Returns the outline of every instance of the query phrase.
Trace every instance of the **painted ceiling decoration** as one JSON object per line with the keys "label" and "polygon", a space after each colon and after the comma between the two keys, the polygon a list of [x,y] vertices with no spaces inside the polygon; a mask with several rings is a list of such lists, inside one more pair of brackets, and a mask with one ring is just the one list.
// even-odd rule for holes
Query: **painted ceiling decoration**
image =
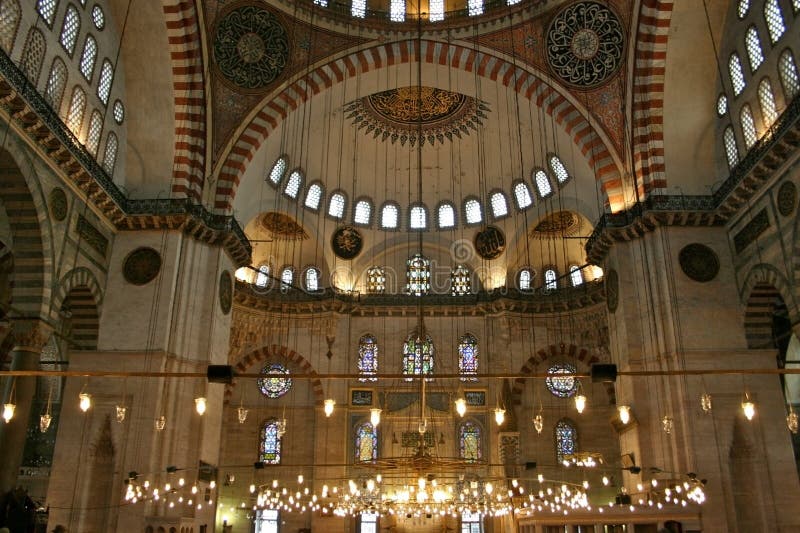
{"label": "painted ceiling decoration", "polygon": [[308,234],[305,231],[293,218],[285,214],[277,212],[267,212],[261,218],[261,226],[265,229],[277,240],[305,240],[309,238]]}
{"label": "painted ceiling decoration", "polygon": [[253,5],[246,5],[231,10],[218,21],[214,38],[213,49],[214,59],[218,69],[225,78],[239,88],[247,90],[260,90],[278,78],[285,68],[289,60],[289,39],[285,29],[271,12]]}
{"label": "painted ceiling decoration", "polygon": [[595,87],[607,81],[617,70],[622,62],[625,46],[625,33],[619,18],[608,6],[595,2],[579,2],[570,5],[560,11],[553,20],[547,33],[546,49],[550,68],[561,80],[570,85],[583,88]]}
{"label": "painted ceiling decoration", "polygon": [[390,140],[393,144],[399,140],[402,146],[407,142],[414,146],[421,128],[422,135],[420,141],[421,145],[440,143],[470,134],[470,130],[478,130],[490,109],[486,103],[475,98],[462,94],[432,87],[407,86],[376,93],[352,101],[344,105],[346,116],[359,130],[364,129],[366,134],[372,134],[373,138],[380,137],[382,141]]}
{"label": "painted ceiling decoration", "polygon": [[548,238],[570,236],[575,235],[579,230],[581,225],[580,220],[577,214],[570,211],[556,211],[542,219],[533,229],[530,236],[533,238]]}

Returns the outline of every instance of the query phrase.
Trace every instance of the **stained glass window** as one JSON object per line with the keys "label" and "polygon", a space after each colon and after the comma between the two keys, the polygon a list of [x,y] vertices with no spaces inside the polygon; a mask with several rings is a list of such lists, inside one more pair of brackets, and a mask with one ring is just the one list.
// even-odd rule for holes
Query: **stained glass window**
{"label": "stained glass window", "polygon": [[315,211],[319,209],[320,204],[323,194],[323,190],[320,184],[314,183],[310,185],[306,194],[304,206]]}
{"label": "stained glass window", "polygon": [[725,151],[729,169],[732,169],[738,162],[738,149],[735,138],[734,132],[732,126],[729,125],[725,128],[723,137],[724,139]]}
{"label": "stained glass window", "polygon": [[771,84],[768,78],[764,78],[759,84],[758,91],[759,102],[761,111],[762,119],[765,127],[768,128],[777,120],[778,114]]}
{"label": "stained glass window", "polygon": [[533,180],[536,186],[538,194],[541,198],[545,198],[549,196],[553,193],[553,189],[548,176],[542,169],[534,170],[533,176]]}
{"label": "stained glass window", "polygon": [[97,91],[97,94],[103,104],[107,104],[112,86],[114,71],[112,64],[108,59],[104,59],[101,68]]}
{"label": "stained glass window", "polygon": [[794,58],[790,50],[786,49],[781,54],[779,59],[778,68],[785,95],[785,100],[788,101],[800,92],[800,79]]}
{"label": "stained glass window", "polygon": [[518,209],[525,209],[533,204],[533,200],[530,191],[527,185],[523,181],[518,181],[514,186],[514,195],[516,203]]}
{"label": "stained glass window", "polygon": [[[403,374],[408,375],[415,375],[432,374],[434,369],[434,361],[435,349],[431,337],[427,335],[424,343],[415,332],[408,337],[403,346]],[[406,378],[406,381],[411,381],[411,378]]]}
{"label": "stained glass window", "polygon": [[319,291],[319,280],[320,274],[319,270],[315,267],[308,267],[305,272],[305,287],[307,291]]}
{"label": "stained glass window", "polygon": [[415,205],[410,208],[409,215],[409,228],[418,230],[427,229],[427,212],[424,206],[420,205]]}
{"label": "stained glass window", "polygon": [[260,460],[267,464],[280,464],[281,460],[281,438],[279,435],[279,422],[275,419],[270,419],[263,425],[261,433],[260,456]]}
{"label": "stained glass window", "polygon": [[579,266],[575,265],[569,266],[570,276],[571,282],[573,286],[577,286],[581,285],[584,281],[582,271]]}
{"label": "stained glass window", "polygon": [[264,264],[259,267],[255,280],[255,285],[262,288],[267,286],[269,281],[269,274],[270,268],[268,264]]}
{"label": "stained glass window", "polygon": [[750,106],[746,104],[742,107],[740,115],[741,125],[747,149],[749,149],[757,142],[757,134],[754,120]]}
{"label": "stained glass window", "polygon": [[37,10],[41,17],[44,19],[48,26],[52,27],[54,20],[58,3],[58,0],[37,0]]}
{"label": "stained glass window", "polygon": [[479,360],[477,339],[472,334],[466,334],[461,337],[458,347],[459,361],[459,372],[462,376],[460,381],[477,381],[476,377],[478,370],[478,364]]}
{"label": "stained glass window", "polygon": [[576,393],[578,384],[576,379],[571,376],[563,376],[563,374],[574,374],[577,372],[576,367],[568,363],[555,363],[548,368],[548,376],[545,381],[547,389],[555,396],[561,398],[567,398],[571,397]]}
{"label": "stained glass window", "polygon": [[455,225],[455,210],[453,205],[449,202],[445,202],[440,204],[437,210],[437,224],[439,229],[453,228]]}
{"label": "stained glass window", "polygon": [[532,272],[529,268],[524,268],[519,271],[518,282],[518,286],[519,290],[523,291],[527,291],[531,290],[532,284]]}
{"label": "stained glass window", "polygon": [[275,162],[272,167],[268,176],[269,182],[276,186],[280,183],[287,169],[287,160],[284,156],[280,156]]}
{"label": "stained glass window", "polygon": [[727,113],[728,109],[728,103],[727,96],[723,93],[719,95],[717,102],[717,112],[718,116],[722,117]]}
{"label": "stained glass window", "polygon": [[384,293],[386,286],[386,278],[384,268],[377,266],[372,266],[367,271],[367,289],[369,293]]}
{"label": "stained glass window", "polygon": [[471,293],[471,274],[467,267],[463,265],[458,265],[451,273],[451,294],[454,296],[466,295]]}
{"label": "stained glass window", "polygon": [[284,193],[289,197],[295,199],[298,195],[300,191],[302,185],[303,179],[302,173],[298,170],[293,170],[289,176],[284,189]]}
{"label": "stained glass window", "polygon": [[495,219],[499,219],[508,215],[508,206],[506,198],[503,193],[499,191],[492,194],[490,198],[490,203],[492,210],[492,214]]}
{"label": "stained glass window", "polygon": [[545,289],[552,290],[557,289],[557,274],[554,269],[550,268],[550,269],[545,270],[544,276],[545,282]]}
{"label": "stained glass window", "polygon": [[381,227],[384,229],[395,229],[398,227],[399,213],[399,209],[397,205],[393,203],[387,203],[383,205],[381,212]]}
{"label": "stained glass window", "polygon": [[755,26],[751,26],[747,29],[745,40],[746,48],[751,69],[751,72],[755,72],[763,62],[764,58],[758,32]]}
{"label": "stained glass window", "polygon": [[459,434],[459,441],[460,457],[466,461],[470,462],[474,462],[481,459],[481,429],[478,425],[471,421],[466,421],[460,425]]}
{"label": "stained glass window", "polygon": [[[262,377],[257,379],[257,384],[262,394],[269,398],[276,399],[288,393],[292,386],[292,379],[289,377],[281,377],[276,375]],[[264,374],[280,374],[289,376],[290,372],[286,367],[279,363],[272,363],[264,366],[261,373]]]}
{"label": "stained glass window", "polygon": [[36,28],[32,28],[29,33],[22,54],[20,62],[20,68],[32,84],[37,85],[46,48],[45,40],[41,31]]}
{"label": "stained glass window", "polygon": [[336,219],[340,219],[344,216],[344,212],[346,208],[346,198],[344,194],[340,192],[334,192],[331,196],[329,202],[328,211],[328,215]]}
{"label": "stained glass window", "polygon": [[93,36],[87,35],[80,61],[79,67],[82,74],[88,81],[91,81],[96,60],[97,54],[97,43]]}
{"label": "stained glass window", "polygon": [[378,456],[378,442],[377,429],[368,421],[357,426],[355,434],[355,462],[368,461],[374,461]]}
{"label": "stained glass window", "polygon": [[113,175],[118,149],[118,139],[114,132],[110,132],[107,138],[104,155],[102,166],[108,175]]}
{"label": "stained glass window", "polygon": [[549,162],[550,168],[556,178],[558,183],[561,184],[565,183],[569,180],[570,176],[563,163],[558,156],[554,155],[550,155]]}
{"label": "stained glass window", "polygon": [[421,296],[427,294],[430,289],[430,261],[420,254],[416,254],[407,260],[407,284],[406,289],[408,293],[417,296]]}
{"label": "stained glass window", "polygon": [[61,31],[60,42],[69,55],[71,56],[74,50],[80,27],[80,18],[77,10],[73,5],[69,5],[67,8]]}
{"label": "stained glass window", "polygon": [[741,94],[745,87],[745,81],[740,58],[737,53],[733,52],[729,59],[729,73],[734,94],[736,96]]}
{"label": "stained glass window", "polygon": [[556,424],[555,431],[555,435],[557,458],[559,464],[563,462],[565,455],[570,455],[577,452],[577,430],[573,422],[567,419],[562,419]]}
{"label": "stained glass window", "polygon": [[469,224],[479,224],[482,220],[482,211],[481,206],[478,200],[473,198],[465,201],[464,207],[466,223]]}
{"label": "stained glass window", "polygon": [[0,0],[0,45],[9,55],[13,47],[21,16],[21,11],[18,0]]}
{"label": "stained glass window", "polygon": [[358,365],[358,369],[360,376],[358,380],[362,382],[371,381],[378,381],[376,376],[378,369],[378,356],[379,350],[376,338],[369,334],[361,337],[359,341]]}
{"label": "stained glass window", "polygon": [[66,66],[60,58],[56,57],[53,61],[45,89],[45,99],[50,105],[53,110],[59,113],[67,79],[67,71]]}
{"label": "stained glass window", "polygon": [[771,42],[774,44],[781,38],[785,31],[785,25],[781,9],[778,0],[766,0],[764,4],[764,16],[770,36]]}
{"label": "stained glass window", "polygon": [[360,225],[369,225],[371,221],[372,209],[372,205],[370,201],[366,199],[361,199],[356,203],[354,213],[354,223]]}

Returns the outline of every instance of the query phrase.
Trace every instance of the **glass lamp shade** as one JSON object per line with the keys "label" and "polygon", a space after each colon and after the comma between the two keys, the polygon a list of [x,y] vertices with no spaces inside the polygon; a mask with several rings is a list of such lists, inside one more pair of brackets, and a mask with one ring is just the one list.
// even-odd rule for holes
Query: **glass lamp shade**
{"label": "glass lamp shade", "polygon": [[376,426],[380,423],[381,419],[381,414],[382,410],[377,408],[374,408],[370,410],[370,420],[371,424],[375,427]]}
{"label": "glass lamp shade", "polygon": [[246,421],[248,413],[248,410],[241,406],[237,408],[237,416],[239,424],[243,424]]}
{"label": "glass lamp shade", "polygon": [[87,393],[80,393],[79,396],[79,405],[80,409],[84,412],[88,411],[91,407],[92,402],[91,399],[91,395]]}
{"label": "glass lamp shade", "polygon": [[52,416],[46,413],[40,416],[39,429],[41,433],[46,433],[51,425],[52,420]]}
{"label": "glass lamp shade", "polygon": [[326,416],[327,417],[329,417],[333,414],[336,402],[332,399],[325,399],[324,402],[324,412]]}
{"label": "glass lamp shade", "polygon": [[166,423],[166,417],[162,415],[155,422],[155,428],[157,431],[161,431],[165,429]]}
{"label": "glass lamp shade", "polygon": [[579,392],[575,397],[575,406],[578,413],[583,413],[584,409],[585,409],[587,400],[586,396]]}
{"label": "glass lamp shade", "polygon": [[798,415],[792,408],[786,418],[787,422],[787,426],[792,434],[797,434],[799,428],[798,419]]}
{"label": "glass lamp shade", "polygon": [[744,414],[748,421],[752,420],[756,413],[755,404],[747,398],[746,400],[742,402],[741,406]]}
{"label": "glass lamp shade", "polygon": [[627,425],[630,421],[630,407],[626,405],[622,405],[618,407],[619,418],[623,425]]}
{"label": "glass lamp shade", "polygon": [[116,408],[116,419],[118,423],[123,423],[126,417],[127,408],[126,407],[121,405],[117,405]]}
{"label": "glass lamp shade", "polygon": [[701,407],[704,413],[709,413],[712,409],[712,398],[709,393],[702,394],[700,399]]}
{"label": "glass lamp shade", "polygon": [[455,401],[456,412],[458,413],[461,418],[465,415],[467,409],[466,400],[462,397],[458,397]]}
{"label": "glass lamp shade", "polygon": [[9,423],[13,417],[15,412],[16,406],[14,403],[7,403],[3,405],[2,419],[4,419],[5,423]]}
{"label": "glass lamp shade", "polygon": [[498,426],[503,424],[505,419],[505,409],[499,408],[501,407],[497,407],[494,411],[495,422],[496,422]]}
{"label": "glass lamp shade", "polygon": [[536,428],[537,434],[541,434],[541,433],[543,429],[543,418],[541,414],[537,414],[533,420],[535,430]]}
{"label": "glass lamp shade", "polygon": [[196,412],[201,416],[206,412],[207,406],[207,401],[205,397],[199,397],[194,399],[195,403]]}

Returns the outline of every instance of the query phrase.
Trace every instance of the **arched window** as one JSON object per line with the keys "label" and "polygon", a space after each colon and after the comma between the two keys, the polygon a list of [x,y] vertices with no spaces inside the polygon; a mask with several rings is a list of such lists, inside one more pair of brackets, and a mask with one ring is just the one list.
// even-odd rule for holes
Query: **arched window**
{"label": "arched window", "polygon": [[734,132],[732,126],[729,125],[725,128],[723,136],[727,161],[729,169],[732,169],[738,163],[739,159],[738,149],[735,138]]}
{"label": "arched window", "polygon": [[92,77],[97,55],[97,45],[96,41],[92,35],[87,35],[85,41],[80,61],[79,69],[86,80],[91,82]]}
{"label": "arched window", "polygon": [[570,176],[563,163],[558,156],[553,154],[549,158],[548,160],[551,171],[556,178],[558,184],[561,185],[565,183],[569,180]]}
{"label": "arched window", "polygon": [[575,265],[569,266],[570,275],[570,279],[573,286],[577,286],[582,285],[584,281],[582,271],[579,266]]}
{"label": "arched window", "polygon": [[406,289],[408,293],[417,296],[421,296],[427,294],[430,289],[430,261],[420,254],[416,254],[407,260],[407,285]]}
{"label": "arched window", "polygon": [[781,53],[778,64],[779,73],[785,96],[785,100],[789,101],[797,95],[800,91],[800,78],[792,52],[788,48]]}
{"label": "arched window", "polygon": [[764,4],[764,17],[770,36],[771,42],[774,44],[781,38],[785,31],[785,25],[781,9],[778,0],[766,0]]}
{"label": "arched window", "polygon": [[454,296],[466,295],[471,293],[471,274],[468,268],[463,265],[458,265],[451,273],[451,294]]}
{"label": "arched window", "polygon": [[462,374],[461,381],[477,381],[476,374],[477,376],[479,359],[477,339],[469,333],[462,336],[459,341],[458,350],[459,374]]}
{"label": "arched window", "polygon": [[754,120],[750,106],[746,104],[741,108],[740,119],[746,146],[748,150],[757,142],[757,134]]}
{"label": "arched window", "polygon": [[718,98],[717,103],[717,113],[719,117],[724,116],[728,111],[728,101],[727,96],[723,93],[721,93]]}
{"label": "arched window", "polygon": [[562,463],[565,456],[577,453],[577,430],[575,424],[570,420],[565,418],[558,421],[555,427],[555,439],[557,459],[557,463]]}
{"label": "arched window", "polygon": [[371,381],[378,381],[376,376],[378,369],[378,362],[379,350],[376,339],[372,334],[368,334],[361,337],[359,341],[358,356],[358,369],[360,376],[358,380],[362,382]]}
{"label": "arched window", "polygon": [[[95,4],[92,9],[91,14],[94,25],[97,30],[103,30],[105,23],[105,15],[103,10],[99,5]],[[85,4],[85,0],[82,0],[82,4]]]}
{"label": "arched window", "polygon": [[388,202],[382,206],[381,213],[381,228],[386,229],[397,229],[399,218],[399,209],[397,204]]}
{"label": "arched window", "polygon": [[351,16],[358,18],[364,18],[366,13],[366,0],[352,0],[351,9]]}
{"label": "arched window", "polygon": [[338,191],[332,194],[329,200],[328,209],[328,215],[335,219],[342,219],[346,208],[346,198],[344,193]]}
{"label": "arched window", "polygon": [[77,10],[74,5],[70,4],[67,8],[62,27],[60,37],[60,41],[65,50],[69,54],[70,58],[74,52],[80,27],[80,18]]}
{"label": "arched window", "polygon": [[747,30],[745,40],[746,48],[751,70],[754,73],[764,61],[764,58],[759,36],[756,27],[751,25]]}
{"label": "arched window", "polygon": [[102,166],[108,175],[113,175],[118,149],[118,140],[116,135],[112,132],[110,132],[107,138],[104,155]]}
{"label": "arched window", "polygon": [[499,219],[508,216],[508,206],[506,198],[502,191],[497,191],[492,193],[490,197],[490,203],[492,211],[492,215],[494,219]]}
{"label": "arched window", "polygon": [[304,205],[311,210],[318,211],[320,206],[321,199],[323,195],[324,191],[321,185],[317,183],[312,183],[307,190]]}
{"label": "arched window", "polygon": [[98,110],[94,110],[91,114],[86,144],[86,148],[92,155],[96,155],[99,147],[100,138],[102,133],[103,119],[101,114]]}
{"label": "arched window", "polygon": [[[279,531],[281,521],[280,517],[280,513],[278,509],[262,509],[256,511],[255,524],[255,531],[261,533],[261,532],[276,533]],[[194,533],[187,528],[187,533]]]}
{"label": "arched window", "polygon": [[[424,343],[419,337],[417,333],[413,333],[406,340],[403,347],[403,369],[402,373],[405,375],[426,375],[433,374],[434,368],[434,362],[435,348],[431,337],[427,334]],[[406,381],[411,381],[411,378],[406,378]]]}
{"label": "arched window", "polygon": [[384,269],[379,266],[372,266],[367,271],[367,291],[372,294],[384,293],[386,286],[386,278]]}
{"label": "arched window", "polygon": [[518,287],[520,291],[530,291],[532,287],[532,279],[533,277],[531,269],[527,268],[524,268],[519,271],[518,278]]}
{"label": "arched window", "polygon": [[533,204],[533,200],[529,188],[523,181],[518,180],[513,187],[515,201],[518,209],[522,210],[528,208]]}
{"label": "arched window", "polygon": [[293,199],[296,199],[301,189],[303,181],[303,176],[300,170],[298,169],[291,172],[284,188],[284,194]]}
{"label": "arched window", "polygon": [[320,272],[317,268],[312,266],[306,269],[305,274],[305,287],[307,291],[314,292],[319,290],[319,284]]}
{"label": "arched window", "polygon": [[541,169],[538,169],[533,171],[533,182],[535,183],[539,197],[543,199],[548,197],[553,194],[553,189],[550,180],[545,171]]}
{"label": "arched window", "polygon": [[293,268],[290,266],[285,266],[281,272],[281,291],[285,292],[291,289],[292,287],[294,272]]}
{"label": "arched window", "polygon": [[554,363],[547,369],[548,376],[545,381],[546,386],[550,393],[559,398],[568,398],[573,396],[577,392],[578,382],[573,376],[562,376],[565,374],[574,374],[577,372],[576,367],[568,363]]}
{"label": "arched window", "polygon": [[444,10],[445,12],[444,4],[444,0],[429,0],[429,22],[439,22],[444,20]]}
{"label": "arched window", "polygon": [[287,159],[285,156],[281,156],[276,160],[271,169],[268,176],[268,180],[273,186],[277,186],[282,180],[287,169]]}
{"label": "arched window", "polygon": [[13,47],[21,16],[21,10],[18,0],[0,0],[0,45],[9,56]]}
{"label": "arched window", "polygon": [[472,225],[477,224],[481,222],[483,218],[481,205],[478,200],[474,198],[470,198],[465,201],[464,206],[465,220],[468,225]]}
{"label": "arched window", "polygon": [[553,267],[545,270],[544,276],[545,284],[545,289],[549,290],[553,290],[557,289],[557,274]]}
{"label": "arched window", "polygon": [[105,105],[107,105],[113,81],[113,66],[108,59],[104,59],[101,68],[97,91],[97,94],[101,102]]}
{"label": "arched window", "polygon": [[368,226],[371,222],[372,210],[372,203],[367,199],[360,199],[356,203],[354,211],[354,223],[358,225]]}
{"label": "arched window", "polygon": [[264,425],[261,430],[260,449],[260,461],[269,464],[278,465],[281,461],[281,437],[279,434],[279,422],[275,419],[270,419]]}
{"label": "arched window", "polygon": [[406,9],[406,0],[390,0],[390,11],[389,15],[392,22],[401,22],[405,21]]}
{"label": "arched window", "polygon": [[468,462],[476,462],[480,460],[482,455],[481,428],[475,423],[471,421],[465,421],[460,425],[459,432],[459,444],[460,458]]}
{"label": "arched window", "polygon": [[46,48],[45,39],[41,31],[36,28],[32,28],[29,32],[22,54],[20,62],[20,67],[22,71],[28,79],[34,86],[38,84],[39,77]]}
{"label": "arched window", "polygon": [[55,16],[58,3],[58,0],[37,0],[37,11],[49,27],[53,26]]}
{"label": "arched window", "polygon": [[357,425],[355,432],[355,462],[373,461],[378,458],[378,444],[377,429],[368,421]]}
{"label": "arched window", "polygon": [[745,81],[740,58],[738,54],[735,52],[730,55],[729,62],[729,76],[730,74],[732,88],[735,96],[737,96],[741,94],[745,87]]}
{"label": "arched window", "polygon": [[778,118],[778,114],[771,84],[768,78],[764,78],[759,84],[758,89],[758,94],[763,124],[768,129]]}
{"label": "arched window", "polygon": [[[265,376],[257,379],[257,384],[261,393],[268,398],[272,399],[276,399],[288,393],[292,386],[292,380],[290,377],[290,372],[286,367],[279,363],[272,363],[264,366],[261,373]],[[284,375],[288,377],[280,377]],[[268,376],[265,374],[272,374]]]}
{"label": "arched window", "polygon": [[73,91],[67,115],[66,125],[74,135],[79,136],[83,122],[84,115],[86,104],[86,96],[82,88],[78,86],[76,86]]}
{"label": "arched window", "polygon": [[422,205],[411,205],[409,213],[409,228],[413,230],[423,230],[427,228],[427,209]]}
{"label": "arched window", "polygon": [[264,264],[259,267],[255,280],[255,285],[262,288],[267,286],[269,282],[269,276],[270,268],[268,264]]}
{"label": "arched window", "polygon": [[442,202],[437,209],[437,227],[440,229],[447,229],[455,227],[456,220],[455,209],[452,203],[448,202]]}
{"label": "arched window", "polygon": [[55,112],[60,115],[60,111],[63,95],[67,81],[67,71],[66,66],[60,58],[56,57],[53,61],[45,89],[44,98]]}
{"label": "arched window", "polygon": [[740,19],[745,18],[749,10],[750,4],[750,0],[739,0],[738,7],[738,15]]}

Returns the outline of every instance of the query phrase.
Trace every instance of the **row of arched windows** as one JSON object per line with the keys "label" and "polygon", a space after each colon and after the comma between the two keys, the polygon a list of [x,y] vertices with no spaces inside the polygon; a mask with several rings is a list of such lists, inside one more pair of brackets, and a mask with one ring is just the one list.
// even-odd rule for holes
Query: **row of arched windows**
{"label": "row of arched windows", "polygon": [[[389,10],[388,17],[391,22],[404,22],[406,19],[406,0],[391,0],[389,3]],[[444,0],[430,0],[427,14],[429,22],[439,22],[445,20],[445,4]],[[365,18],[367,14],[367,0],[351,0],[350,11],[350,15],[355,18]],[[476,16],[484,14],[484,0],[468,0],[467,5],[467,12],[468,16]],[[314,0],[313,3],[318,6],[324,7],[328,6],[329,0]],[[522,0],[506,0],[505,4],[509,6],[517,4]]]}
{"label": "row of arched windows", "polygon": [[[57,55],[53,60],[44,85],[41,89],[44,99],[62,119],[67,127],[92,155],[97,157],[104,123],[104,114],[97,109],[87,112],[88,104],[85,86],[92,86],[98,55],[98,42],[90,32],[86,33],[79,56],[75,55],[78,45],[81,27],[81,17],[79,9],[74,3],[68,3],[60,25],[59,42],[68,58],[77,60],[78,69],[86,82],[74,85],[70,94],[67,108],[62,110],[64,94],[69,81],[68,69],[63,59]],[[33,85],[38,87],[46,50],[46,40],[40,28],[34,27],[29,30],[21,53],[19,67]],[[0,45],[7,54],[11,54],[22,17],[22,11],[18,0],[0,0]],[[114,66],[109,58],[102,59],[96,86],[96,95],[103,107],[107,108],[114,77]],[[120,142],[112,130],[108,135],[100,164],[109,175],[113,174]],[[36,0],[35,8],[37,14],[51,30],[58,28],[55,24],[59,4],[58,0]],[[96,4],[91,9],[90,17],[95,31],[102,31],[105,27],[105,13],[100,5]],[[117,125],[124,121],[124,105],[117,99],[112,106],[112,115]],[[80,0],[81,9],[86,8],[86,0]]]}
{"label": "row of arched windows", "polygon": [[[427,206],[421,203],[413,203],[408,206],[406,225],[409,230],[423,231],[434,227],[441,230],[456,228],[460,216],[467,227],[485,222],[484,206],[478,197],[469,196],[463,200],[460,215],[455,204],[449,201],[441,201],[434,210],[435,222],[431,221]],[[269,170],[266,180],[273,186],[282,189],[284,195],[296,201],[305,192],[302,203],[305,208],[315,212],[322,211],[325,197],[324,185],[318,180],[305,186],[306,179],[302,170],[298,168],[288,172],[288,157],[284,155],[278,158]],[[377,214],[372,200],[366,197],[358,197],[352,209],[352,223],[361,226],[371,227],[377,215],[379,228],[386,230],[399,230],[401,223],[401,206],[395,201],[384,201]],[[537,168],[531,172],[531,182],[539,198],[544,199],[551,197],[557,189],[572,179],[562,160],[556,154],[549,154],[547,158],[548,170]],[[511,208],[506,192],[496,189],[490,192],[488,198],[489,213],[494,221],[510,216]],[[517,211],[523,211],[534,205],[534,194],[526,180],[519,179],[512,182],[512,197]],[[344,191],[337,189],[330,193],[325,214],[336,220],[344,220],[348,207],[348,197]]]}
{"label": "row of arched windows", "polygon": [[[765,64],[766,55],[762,43],[765,42],[759,29],[762,24],[766,27],[770,47],[774,47],[787,32],[787,25],[779,0],[765,0],[759,14],[751,5],[750,0],[739,0],[737,12],[740,19],[748,25],[744,35],[743,45],[749,69],[749,75],[745,74],[744,64],[738,51],[734,50],[728,57],[728,71],[730,86],[734,99],[742,94],[748,85],[748,78],[757,79],[757,71]],[[750,103],[742,104],[738,112],[738,121],[745,150],[752,148],[758,140],[775,122],[779,116],[779,107],[776,101],[775,88],[769,77],[765,75],[758,82],[756,93],[760,118],[760,128],[757,123],[756,118]],[[784,97],[784,103],[788,104],[800,91],[800,79],[794,55],[790,48],[784,48],[777,57],[777,70]],[[741,160],[735,131],[730,123],[723,131],[723,142],[728,168],[732,168]],[[717,98],[716,109],[719,116],[724,117],[733,111],[727,95],[723,93]],[[797,0],[793,0],[793,11],[796,17],[798,13]]]}
{"label": "row of arched windows", "polygon": [[[309,266],[304,269],[302,273],[302,287],[309,292],[315,292],[321,290],[321,272],[316,266]],[[295,271],[294,267],[290,265],[286,265],[280,271],[279,284],[281,291],[287,291],[291,289],[295,282]],[[271,286],[271,272],[269,264],[262,264],[258,269],[254,281],[255,287],[264,288]]]}

